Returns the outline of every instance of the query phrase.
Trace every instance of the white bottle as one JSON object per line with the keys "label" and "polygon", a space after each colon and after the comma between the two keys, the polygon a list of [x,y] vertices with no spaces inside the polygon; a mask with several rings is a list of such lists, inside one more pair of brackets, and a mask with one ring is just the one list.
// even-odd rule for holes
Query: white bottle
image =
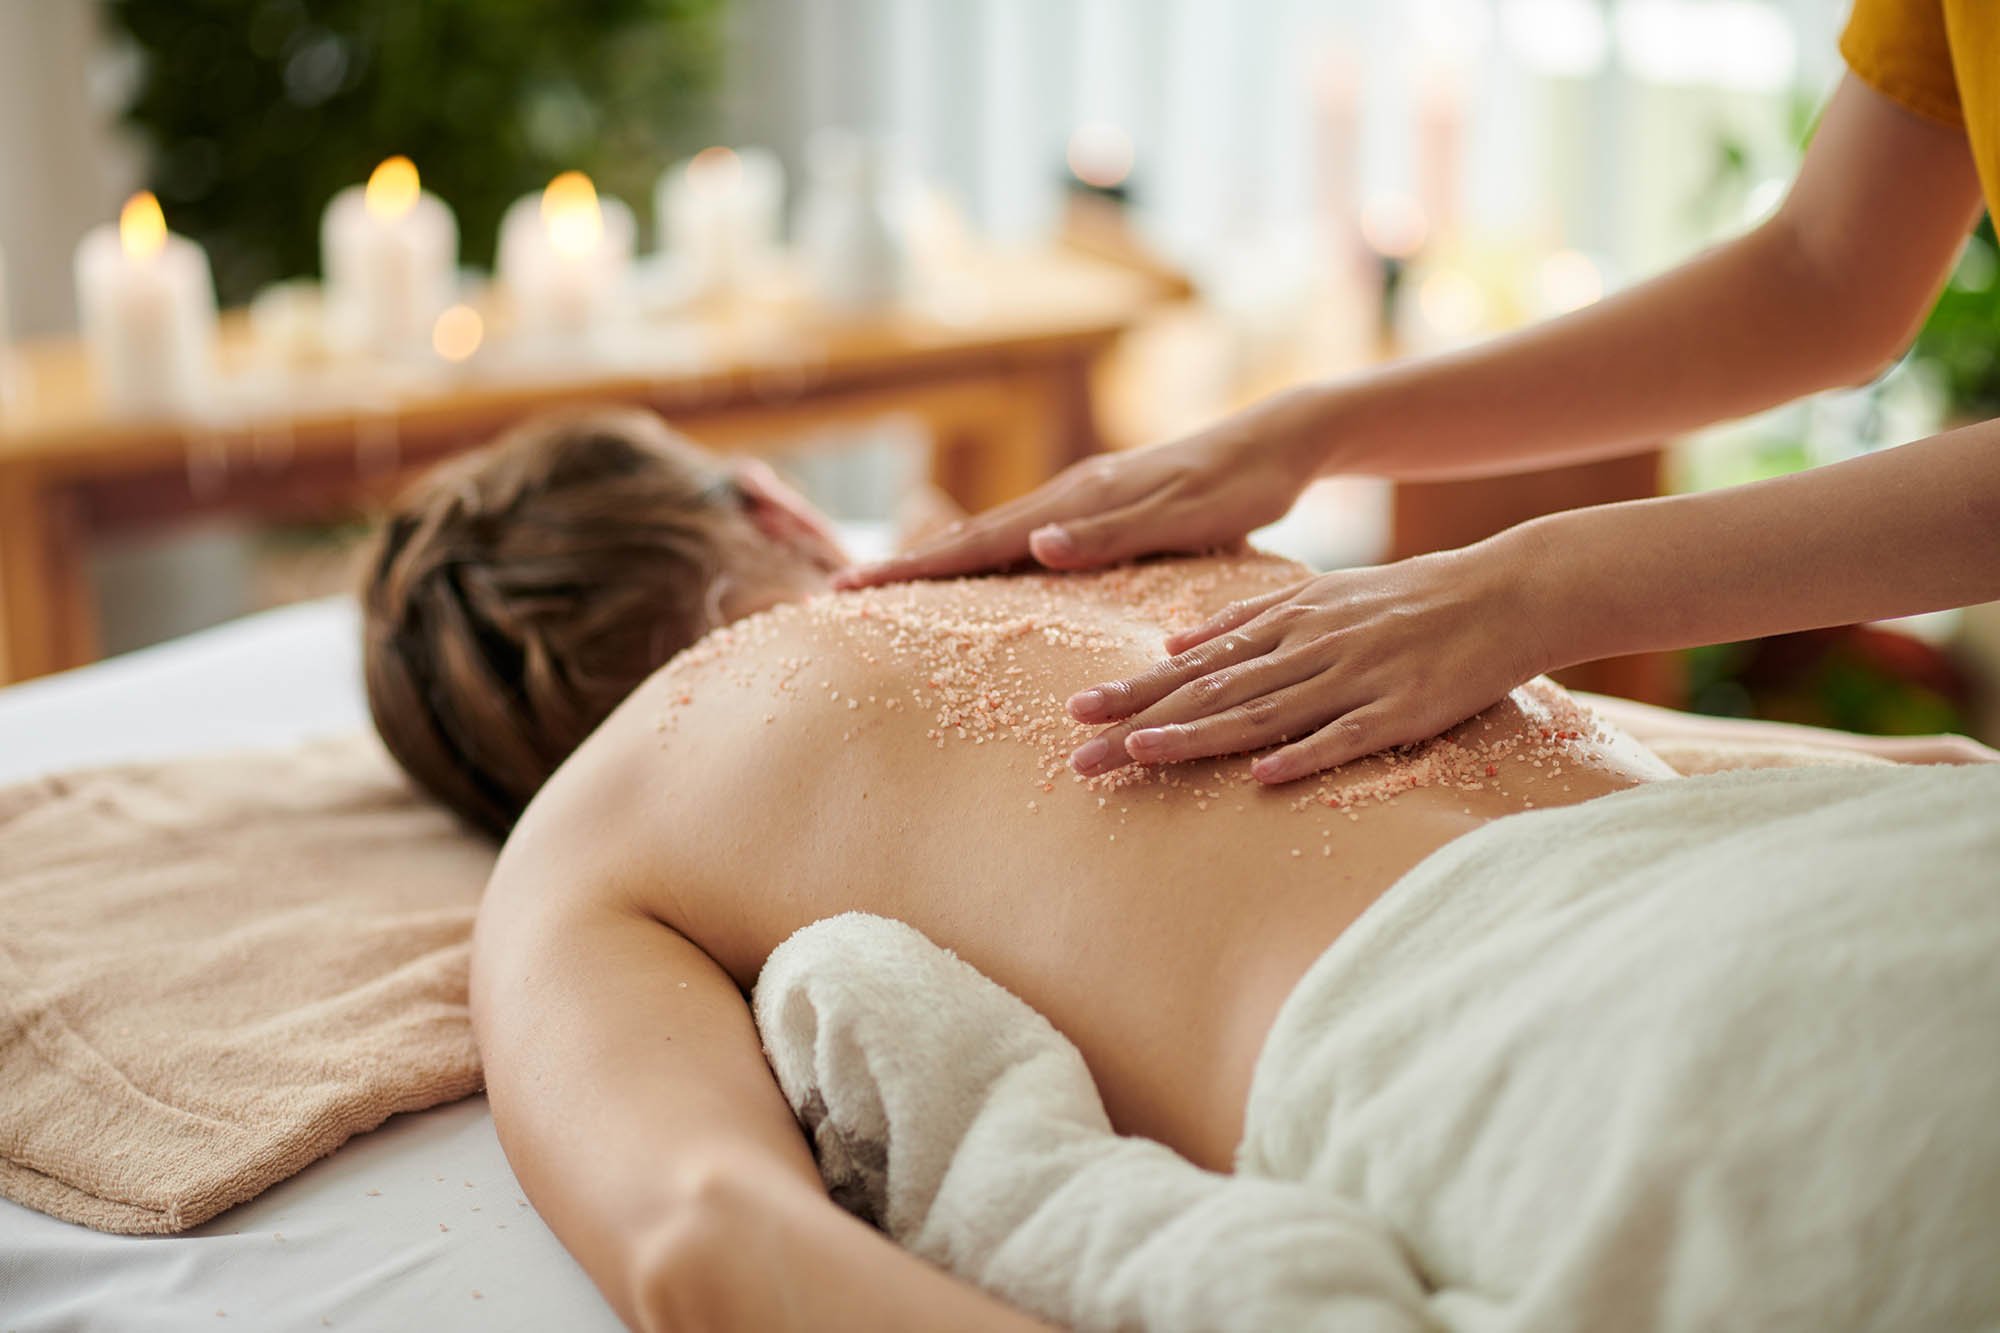
{"label": "white bottle", "polygon": [[798,222],[798,251],[808,291],[823,309],[840,317],[878,315],[896,306],[903,297],[908,265],[907,245],[895,216],[879,153],[857,137],[841,131],[820,131],[808,148],[809,180]]}

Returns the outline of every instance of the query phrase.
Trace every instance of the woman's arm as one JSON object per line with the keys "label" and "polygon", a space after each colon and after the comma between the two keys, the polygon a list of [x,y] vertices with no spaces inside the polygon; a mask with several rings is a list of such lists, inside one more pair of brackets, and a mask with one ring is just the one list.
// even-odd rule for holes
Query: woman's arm
{"label": "woman's arm", "polygon": [[497,1128],[510,1162],[539,1211],[629,1326],[641,1330],[879,1330],[916,1329],[1021,1330],[1043,1326],[895,1247],[826,1198],[804,1140],[765,1063],[747,1006],[728,975],[694,945],[598,884],[564,871],[563,861],[509,846],[481,909],[473,969],[474,1016]]}
{"label": "woman's arm", "polygon": [[1802,473],[1726,490],[1575,510],[1530,521],[1468,548],[1365,570],[1341,571],[1238,604],[1165,643],[1172,656],[1139,675],[1090,687],[1068,701],[1078,721],[1111,723],[1081,771],[1095,775],[1131,762],[1173,762],[1290,742],[1251,765],[1259,781],[1287,782],[1390,746],[1434,736],[1534,675],[1590,660],[1932,611],[2000,598],[2000,422],[1990,422]]}
{"label": "woman's arm", "polygon": [[1531,521],[1492,540],[1495,549],[1523,578],[1548,669],[1630,652],[1675,648],[1936,611],[2000,598],[2000,422],[1985,423],[1790,476],[1723,490],[1571,511]]}
{"label": "woman's arm", "polygon": [[1578,692],[1576,696],[1601,716],[1643,744],[1730,747],[1776,747],[1785,749],[1827,751],[1911,764],[1998,762],[2000,752],[1960,735],[1908,736],[1863,735],[1808,725],[1692,714],[1609,696]]}
{"label": "woman's arm", "polygon": [[1315,473],[1356,472],[1409,480],[1476,477],[1572,463],[1631,451],[1682,431],[1771,406],[1815,390],[1868,379],[1897,356],[1932,303],[1980,206],[1977,176],[1964,133],[1922,120],[1850,77],[1838,88],[1783,208],[1762,226],[1660,276],[1562,318],[1452,353],[1402,362],[1357,377],[1290,390],[1179,441],[1085,461],[1031,494],[961,525],[920,549],[844,576],[850,585],[956,575],[1033,559],[1054,569],[1084,568],[1153,551],[1195,551],[1227,544],[1284,512]]}
{"label": "woman's arm", "polygon": [[1473,477],[1605,457],[1719,420],[1745,415],[1814,391],[1870,379],[1899,355],[1931,306],[1981,205],[1977,175],[1964,133],[1917,117],[1850,76],[1830,101],[1798,177],[1779,211],[1762,225],[1660,276],[1563,317],[1461,351],[1397,364],[1349,383],[1309,391],[1292,424],[1322,437],[1324,469],[1411,479]]}

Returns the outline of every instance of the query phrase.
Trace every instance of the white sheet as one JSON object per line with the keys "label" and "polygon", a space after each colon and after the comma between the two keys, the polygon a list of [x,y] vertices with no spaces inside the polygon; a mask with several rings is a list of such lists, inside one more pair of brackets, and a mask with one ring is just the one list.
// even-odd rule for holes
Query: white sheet
{"label": "white sheet", "polygon": [[268,612],[85,668],[0,690],[0,782],[9,783],[43,773],[99,764],[240,748],[276,747],[314,736],[348,732],[369,725],[359,680],[357,616],[353,602],[339,597]]}
{"label": "white sheet", "polygon": [[[183,1236],[136,1238],[98,1234],[0,1200],[0,1333],[70,1333],[74,1330],[320,1330],[615,1330],[622,1327],[592,1285],[528,1205],[499,1147],[483,1096],[391,1121],[252,1201]],[[368,726],[360,675],[356,607],[344,597],[267,612],[87,668],[0,690],[0,783],[88,765],[290,743]],[[857,559],[887,554],[891,535],[881,526],[841,525],[841,540]]]}

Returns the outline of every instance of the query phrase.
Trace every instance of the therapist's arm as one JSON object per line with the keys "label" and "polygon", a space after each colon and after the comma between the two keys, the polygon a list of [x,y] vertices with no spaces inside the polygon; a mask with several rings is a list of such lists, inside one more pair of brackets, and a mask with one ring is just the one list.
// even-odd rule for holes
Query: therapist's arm
{"label": "therapist's arm", "polygon": [[903,1251],[828,1200],[800,1131],[765,1064],[748,1007],[727,974],[694,945],[575,869],[576,857],[541,857],[510,845],[481,908],[473,969],[473,1011],[495,1121],[506,1154],[534,1205],[628,1326],[638,1330],[755,1330],[760,1333],[961,1329],[1013,1333],[1044,1326]]}
{"label": "therapist's arm", "polygon": [[1601,717],[1644,744],[1713,747],[1723,752],[1742,747],[1777,747],[1859,755],[1904,764],[1959,764],[2000,762],[2000,752],[1967,737],[1953,734],[1902,736],[1865,735],[1809,725],[1688,713],[1625,699],[1577,691],[1575,695]]}
{"label": "therapist's arm", "polygon": [[1627,653],[1721,642],[1966,606],[2000,597],[2000,422],[1995,420],[1790,476],[1717,491],[1577,510],[1531,521],[1494,541],[1524,581],[1550,668]]}
{"label": "therapist's arm", "polygon": [[2000,598],[2000,422],[1990,422],[1806,472],[1725,490],[1570,511],[1531,521],[1471,547],[1372,569],[1335,572],[1228,608],[1201,626],[1168,639],[1169,658],[1139,675],[1091,687],[1068,703],[1079,722],[1115,722],[1071,761],[1091,775],[1133,762],[1171,762],[1284,744],[1251,765],[1258,780],[1282,783],[1390,746],[1434,736],[1538,673],[1600,658],[1914,614]]}
{"label": "therapist's arm", "polygon": [[1870,380],[1901,354],[1930,308],[1981,205],[1977,175],[1964,134],[1913,115],[1849,76],[1834,95],[1787,199],[1767,222],[1673,270],[1559,319],[1452,353],[1406,362],[1318,393],[1319,414],[1300,423],[1324,439],[1324,468],[1408,479],[1464,478],[1606,457],[1722,419],[1745,415],[1815,391]]}
{"label": "therapist's arm", "polygon": [[1770,220],[1658,277],[1558,319],[1454,352],[1396,363],[1356,377],[1288,390],[1182,440],[1085,461],[1039,489],[901,557],[849,573],[849,584],[948,576],[1033,558],[1052,568],[1083,568],[1152,551],[1194,551],[1226,544],[1283,513],[1314,474],[1348,472],[1414,480],[1476,477],[1579,462],[1644,448],[1672,435],[1875,375],[1902,351],[1935,298],[1981,205],[1976,172],[1964,133],[1916,117],[1850,77],[1835,92],[1788,198]]}

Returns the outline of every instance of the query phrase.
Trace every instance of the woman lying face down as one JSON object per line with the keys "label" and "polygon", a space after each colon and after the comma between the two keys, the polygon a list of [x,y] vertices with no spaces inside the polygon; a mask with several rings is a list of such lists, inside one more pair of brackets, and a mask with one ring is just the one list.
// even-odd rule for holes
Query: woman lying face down
{"label": "woman lying face down", "polygon": [[[1663,766],[1553,686],[1538,681],[1434,741],[1283,788],[1255,783],[1243,758],[1079,773],[1069,757],[1091,733],[1061,707],[1078,685],[1131,673],[1155,660],[1162,636],[1299,576],[1297,565],[1257,555],[1162,561],[1084,575],[1035,574],[826,592],[839,553],[821,521],[762,470],[714,461],[643,414],[616,412],[535,424],[433,476],[385,526],[365,595],[370,708],[390,749],[419,783],[478,825],[508,837],[481,912],[472,980],[475,1017],[502,1142],[536,1204],[627,1320],[646,1325],[695,1291],[739,1311],[751,1289],[684,1279],[710,1223],[748,1205],[772,1273],[814,1274],[885,1328],[905,1298],[935,1326],[1002,1327],[1007,1316],[894,1250],[827,1203],[804,1140],[764,1066],[742,997],[775,945],[808,923],[854,909],[905,920],[1029,1002],[1079,1047],[1118,1130],[1155,1138],[1203,1165],[1226,1170],[1239,1137],[1251,1068],[1278,1007],[1316,957],[1411,866],[1444,844],[1506,814],[1585,800],[1667,775]],[[743,1326],[785,1327],[783,1312],[757,1308]]]}
{"label": "woman lying face down", "polygon": [[364,592],[367,696],[378,731],[397,760],[430,793],[481,828],[503,835],[552,771],[641,680],[711,629],[776,604],[821,593],[846,558],[823,519],[761,462],[712,458],[644,410],[606,409],[531,421],[480,452],[438,468],[401,504],[381,532]]}

